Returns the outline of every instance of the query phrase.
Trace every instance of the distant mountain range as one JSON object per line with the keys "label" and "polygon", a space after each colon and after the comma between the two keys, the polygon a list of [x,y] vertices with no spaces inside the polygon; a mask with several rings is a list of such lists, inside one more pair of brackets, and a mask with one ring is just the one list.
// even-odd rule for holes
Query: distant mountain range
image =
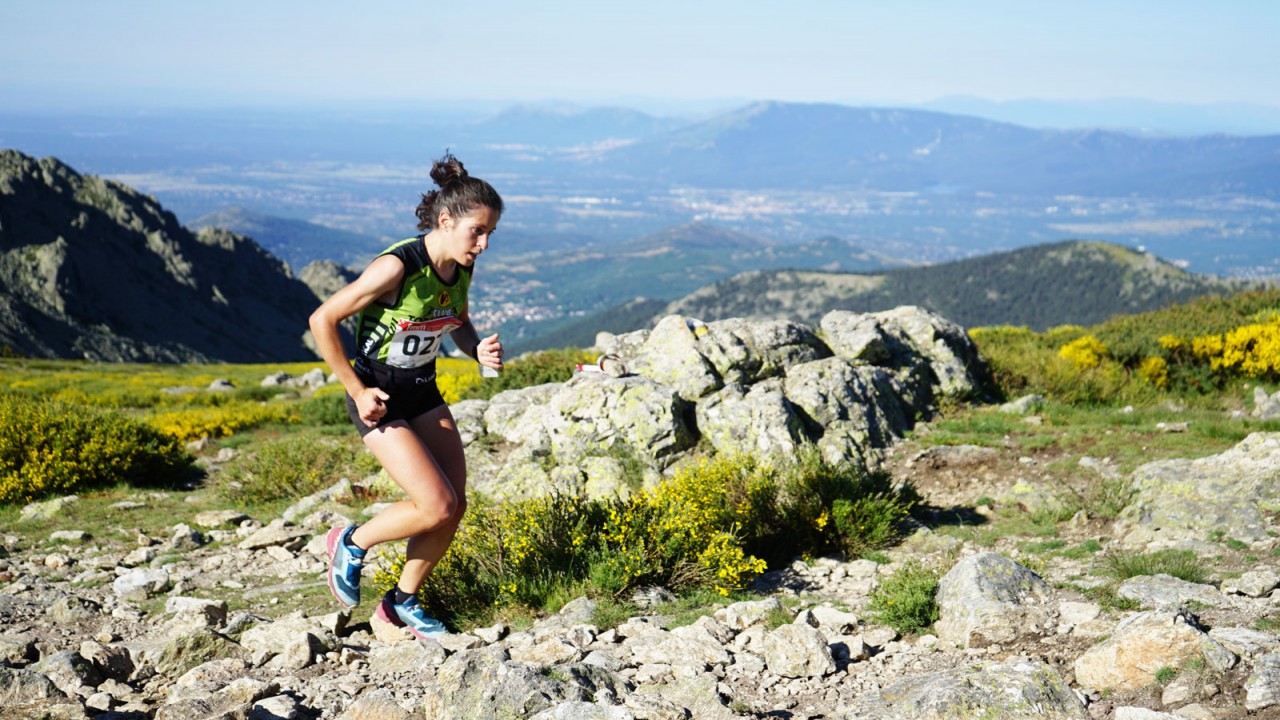
{"label": "distant mountain range", "polygon": [[[1150,250],[1198,271],[1250,277],[1280,274],[1280,226],[1273,221],[1280,202],[1280,136],[1199,135],[1174,137],[1140,130],[1034,128],[967,115],[912,109],[762,101],[700,119],[660,117],[622,108],[523,105],[483,116],[405,107],[393,111],[341,108],[328,113],[254,109],[159,112],[136,116],[32,117],[0,112],[0,144],[59,157],[99,175],[115,176],[154,194],[185,221],[232,207],[247,207],[253,213],[306,220],[372,237],[398,239],[412,233],[412,208],[429,183],[425,170],[448,147],[479,176],[489,178],[510,200],[501,235],[543,250],[624,242],[688,222],[705,221],[781,244],[832,236],[901,257],[937,262],[1070,238],[1103,240]],[[315,248],[249,232],[297,268],[311,259],[336,259],[322,237]],[[1138,129],[1144,116],[1158,117],[1163,109],[1137,105],[1127,111]],[[1038,117],[1071,110],[1036,107]]]}
{"label": "distant mountain range", "polygon": [[314,359],[305,339],[308,316],[317,304],[316,295],[281,262],[248,238],[219,228],[192,233],[152,198],[114,181],[80,174],[52,158],[38,160],[11,150],[0,150],[0,344],[7,352],[34,357],[86,358],[95,360],[180,362],[203,361],[261,362]]}
{"label": "distant mountain range", "polygon": [[534,348],[591,346],[600,330],[617,333],[649,327],[659,318],[675,313],[706,321],[730,318],[784,318],[813,324],[833,308],[870,313],[904,305],[917,305],[933,310],[963,326],[1018,325],[1040,330],[1061,324],[1097,324],[1115,315],[1144,312],[1210,294],[1225,294],[1246,289],[1252,284],[1189,273],[1151,255],[1099,242],[1067,241],[930,266],[892,269],[878,274],[840,273],[793,270],[749,271],[712,284],[673,302],[634,301],[554,329],[531,344]]}
{"label": "distant mountain range", "polygon": [[1050,196],[1065,194],[1120,196],[1132,194],[1184,197],[1234,193],[1280,197],[1280,135],[1259,137],[1205,136],[1191,138],[1147,137],[1105,130],[1041,130],[965,116],[925,111],[857,108],[838,105],[765,102],[605,152],[595,162],[608,171],[696,186],[814,190],[825,187],[848,187],[907,192],[935,191]]}

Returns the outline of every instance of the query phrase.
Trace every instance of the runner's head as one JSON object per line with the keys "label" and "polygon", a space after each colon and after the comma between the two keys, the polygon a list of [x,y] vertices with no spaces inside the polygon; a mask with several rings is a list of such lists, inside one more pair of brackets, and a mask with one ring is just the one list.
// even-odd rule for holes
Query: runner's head
{"label": "runner's head", "polygon": [[422,200],[416,210],[419,230],[434,230],[443,211],[447,211],[451,217],[460,219],[469,215],[482,206],[488,208],[500,217],[504,207],[500,196],[488,182],[469,175],[461,162],[449,152],[433,163],[430,176],[438,187],[422,196]]}

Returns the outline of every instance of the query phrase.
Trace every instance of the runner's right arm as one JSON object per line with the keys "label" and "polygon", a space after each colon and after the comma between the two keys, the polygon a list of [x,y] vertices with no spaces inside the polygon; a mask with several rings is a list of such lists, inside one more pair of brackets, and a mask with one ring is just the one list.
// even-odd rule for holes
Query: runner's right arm
{"label": "runner's right arm", "polygon": [[386,393],[376,388],[366,387],[351,367],[341,341],[339,324],[379,298],[393,298],[398,290],[404,275],[404,265],[397,257],[385,255],[375,259],[357,279],[335,293],[311,314],[309,324],[318,352],[356,403],[361,418],[373,425],[385,412]]}

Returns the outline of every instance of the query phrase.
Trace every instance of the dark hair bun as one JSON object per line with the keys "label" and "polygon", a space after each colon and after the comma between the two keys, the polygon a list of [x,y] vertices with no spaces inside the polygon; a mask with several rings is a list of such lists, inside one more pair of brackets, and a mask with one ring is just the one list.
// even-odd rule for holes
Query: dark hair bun
{"label": "dark hair bun", "polygon": [[438,187],[445,188],[450,184],[466,179],[468,175],[462,162],[447,151],[444,156],[434,162],[429,175]]}

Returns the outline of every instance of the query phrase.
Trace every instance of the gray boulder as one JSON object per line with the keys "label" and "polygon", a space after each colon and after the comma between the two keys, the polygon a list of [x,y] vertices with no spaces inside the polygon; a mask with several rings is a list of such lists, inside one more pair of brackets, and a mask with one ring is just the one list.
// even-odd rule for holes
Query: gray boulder
{"label": "gray boulder", "polygon": [[1117,528],[1128,545],[1146,544],[1154,541],[1201,540],[1212,531],[1230,527],[1231,537],[1246,543],[1269,539],[1267,513],[1280,507],[1280,433],[1253,433],[1234,447],[1220,454],[1202,458],[1161,460],[1142,465],[1133,472],[1132,481],[1135,495],[1130,505],[1123,510]]}
{"label": "gray boulder", "polygon": [[1253,671],[1244,684],[1246,692],[1245,706],[1246,710],[1252,713],[1280,704],[1280,653],[1271,653],[1256,659],[1253,666]]}
{"label": "gray boulder", "polygon": [[1165,574],[1159,574],[1152,576],[1138,576],[1127,579],[1121,583],[1116,592],[1118,596],[1135,601],[1145,608],[1178,607],[1185,606],[1193,602],[1212,607],[1216,607],[1226,604],[1227,598],[1211,585],[1193,583]]}
{"label": "gray boulder", "polygon": [[22,667],[38,659],[38,653],[35,642],[35,637],[29,634],[0,634],[0,665],[6,665],[12,667]]}
{"label": "gray boulder", "polygon": [[792,454],[807,438],[803,422],[785,395],[780,380],[770,380],[748,388],[736,382],[732,382],[697,403],[695,414],[698,432],[719,452],[728,455],[752,453],[768,455]]}
{"label": "gray boulder", "polygon": [[601,449],[619,445],[661,467],[675,460],[679,453],[692,447],[696,438],[686,422],[687,403],[671,388],[637,375],[619,378],[578,376],[572,379],[550,400],[549,411],[543,421],[549,436],[553,454],[560,462],[573,463],[585,457],[601,454]]}
{"label": "gray boulder", "polygon": [[815,628],[809,625],[793,623],[779,627],[764,637],[763,652],[769,671],[782,677],[793,678],[809,678],[822,677],[835,671],[836,665],[826,638]]}
{"label": "gray boulder", "polygon": [[338,720],[414,720],[421,717],[410,712],[401,707],[395,700],[393,695],[388,689],[377,689],[364,693],[338,716]]}
{"label": "gray boulder", "polygon": [[1074,666],[1077,681],[1083,686],[1100,690],[1133,690],[1154,682],[1156,673],[1163,667],[1181,667],[1188,659],[1201,658],[1214,670],[1223,671],[1231,668],[1238,660],[1237,656],[1199,628],[1193,617],[1183,612],[1163,610],[1139,613],[1124,620],[1117,627],[1114,634],[1102,643],[1091,648],[1077,659]]}
{"label": "gray boulder", "polygon": [[803,412],[808,430],[825,457],[832,462],[855,458],[869,465],[876,448],[886,447],[910,427],[906,409],[899,401],[900,395],[897,380],[879,368],[857,367],[845,358],[833,357],[799,365],[790,369],[784,382],[785,396]]}
{"label": "gray boulder", "polygon": [[605,705],[581,701],[572,701],[559,704],[534,716],[532,720],[635,720],[636,716],[624,707]]}
{"label": "gray boulder", "polygon": [[[710,673],[699,673],[691,677],[680,677],[671,682],[655,685],[643,685],[638,689],[635,697],[653,696],[669,702],[664,712],[641,716],[670,718],[689,717],[699,720],[736,720],[741,717],[730,709],[718,689],[718,678]],[[628,698],[628,707],[636,707],[640,705]]]}
{"label": "gray boulder", "polygon": [[490,399],[483,412],[484,426],[487,432],[510,442],[535,447],[547,447],[549,443],[543,424],[526,417],[530,412],[538,413],[563,386],[559,382],[539,385],[501,392]]}
{"label": "gray boulder", "polygon": [[457,652],[441,665],[434,681],[426,687],[425,716],[442,720],[496,720],[515,717],[530,717],[565,701],[588,701],[601,692],[610,692],[616,696],[616,682],[611,673],[599,667],[588,665],[559,666],[556,675],[568,679],[562,680],[510,659],[506,651],[498,646],[484,649]]}
{"label": "gray boulder", "polygon": [[1280,585],[1280,577],[1271,569],[1264,568],[1245,572],[1238,577],[1224,582],[1221,590],[1225,593],[1237,593],[1246,597],[1259,598],[1267,596]]}
{"label": "gray boulder", "polygon": [[967,399],[985,397],[989,386],[989,375],[976,346],[961,327],[930,311],[914,306],[903,306],[892,310],[862,315],[845,311],[831,311],[819,321],[823,337],[835,354],[857,364],[873,365],[891,370],[902,383],[904,402],[916,412],[926,412],[938,398]]}
{"label": "gray boulder", "polygon": [[[678,315],[672,315],[660,319],[633,357],[625,357],[626,364],[631,371],[670,388],[685,401],[694,402],[723,386],[723,380],[712,363],[702,353],[699,338],[711,332],[707,324],[698,320]],[[736,355],[741,346],[732,343],[726,350],[726,356]],[[708,342],[709,347],[719,343]],[[733,362],[728,357],[724,362]]]}
{"label": "gray boulder", "polygon": [[168,590],[170,583],[170,577],[168,571],[162,568],[137,568],[117,578],[113,583],[113,590],[117,597],[125,600],[136,601],[143,601]]}
{"label": "gray boulder", "polygon": [[706,332],[695,331],[696,346],[700,353],[712,366],[722,382],[749,385],[768,378],[782,376],[792,366],[830,356],[831,352],[810,327],[799,323],[782,320],[727,319],[706,324]]}
{"label": "gray boulder", "polygon": [[1019,564],[998,554],[987,552],[968,557],[960,561],[940,579],[936,599],[940,616],[935,628],[940,639],[965,647],[977,647],[1013,641],[1023,636],[1043,633],[1050,616],[1048,604],[1052,596],[1051,588],[1038,575]]}
{"label": "gray boulder", "polygon": [[42,659],[33,669],[45,676],[67,695],[74,696],[77,690],[84,687],[95,687],[104,680],[95,665],[73,650],[62,650]]}
{"label": "gray boulder", "polygon": [[1091,717],[1082,702],[1057,672],[1043,663],[1022,662],[1009,664],[995,663],[972,665],[897,681],[864,699],[842,717],[851,720],[956,720],[963,718],[998,718],[1002,720],[1087,720]]}
{"label": "gray boulder", "polygon": [[1280,418],[1280,391],[1274,394],[1269,396],[1263,388],[1259,386],[1255,386],[1254,391],[1254,408],[1251,413],[1253,417],[1265,420]]}

